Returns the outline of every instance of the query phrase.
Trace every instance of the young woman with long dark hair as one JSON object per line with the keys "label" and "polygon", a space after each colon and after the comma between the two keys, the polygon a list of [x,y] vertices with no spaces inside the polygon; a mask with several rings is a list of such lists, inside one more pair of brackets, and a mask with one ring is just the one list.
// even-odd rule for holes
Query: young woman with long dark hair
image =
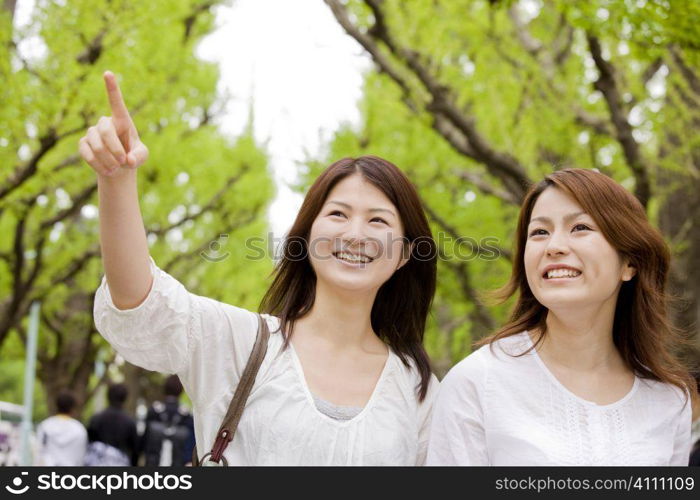
{"label": "young woman with long dark hair", "polygon": [[439,465],[687,465],[690,448],[691,404],[696,392],[692,379],[672,353],[679,340],[669,321],[665,290],[669,269],[669,251],[660,233],[651,226],[638,199],[608,177],[592,170],[568,169],[552,173],[527,193],[518,220],[512,276],[504,291],[504,298],[519,294],[509,323],[482,342],[483,346],[454,367],[443,380],[434,411],[427,463]]}
{"label": "young woman with long dark hair", "polygon": [[[425,459],[430,411],[437,384],[422,344],[425,322],[435,290],[436,270],[435,245],[416,190],[396,166],[378,157],[368,156],[342,159],[328,167],[311,186],[287,238],[271,286],[260,307],[271,333],[266,353],[236,433],[224,454],[228,464],[393,465],[418,465]],[[125,359],[146,369],[178,374],[192,401],[198,454],[201,458],[211,448],[255,341],[258,317],[252,312],[191,293],[150,259],[136,189],[136,168],[146,160],[147,152],[128,113],[113,75],[107,72],[105,79],[113,115],[101,119],[80,142],[80,153],[98,174],[102,254],[106,275],[95,297],[94,316],[98,330]]]}

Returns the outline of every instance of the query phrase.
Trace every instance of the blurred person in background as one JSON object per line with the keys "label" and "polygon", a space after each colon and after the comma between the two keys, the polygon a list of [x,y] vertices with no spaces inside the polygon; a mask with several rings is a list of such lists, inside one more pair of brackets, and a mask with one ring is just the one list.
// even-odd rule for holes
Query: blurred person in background
{"label": "blurred person in background", "polygon": [[89,446],[84,465],[93,466],[128,466],[137,464],[138,452],[137,432],[135,419],[128,415],[123,409],[128,393],[127,387],[123,384],[111,384],[108,390],[109,407],[93,416],[90,420],[88,427]]}
{"label": "blurred person in background", "polygon": [[37,428],[37,456],[36,465],[47,466],[82,466],[84,461],[88,442],[87,432],[82,423],[74,418],[73,413],[77,404],[75,397],[70,392],[62,391],[56,398],[57,413],[41,422]]}
{"label": "blurred person in background", "polygon": [[179,399],[183,391],[183,387],[179,379],[175,374],[166,378],[164,385],[164,401],[155,401],[148,411],[145,431],[141,441],[141,446],[145,454],[145,466],[182,466],[190,461],[194,442],[191,438],[193,431],[192,415],[187,408],[180,404]]}

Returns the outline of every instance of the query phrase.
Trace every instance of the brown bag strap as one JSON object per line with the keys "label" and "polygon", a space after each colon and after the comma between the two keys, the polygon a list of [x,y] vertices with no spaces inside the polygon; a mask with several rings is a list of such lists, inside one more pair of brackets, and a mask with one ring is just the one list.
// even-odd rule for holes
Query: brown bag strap
{"label": "brown bag strap", "polygon": [[228,465],[227,461],[223,455],[224,451],[233,438],[245,407],[246,402],[254,384],[258,371],[266,353],[270,333],[267,323],[261,315],[257,313],[258,323],[258,329],[254,346],[223,421],[220,427],[211,451],[204,456],[201,461],[197,461],[196,444],[193,450],[193,465],[200,466],[206,461],[213,462],[217,464],[221,461],[224,465]]}

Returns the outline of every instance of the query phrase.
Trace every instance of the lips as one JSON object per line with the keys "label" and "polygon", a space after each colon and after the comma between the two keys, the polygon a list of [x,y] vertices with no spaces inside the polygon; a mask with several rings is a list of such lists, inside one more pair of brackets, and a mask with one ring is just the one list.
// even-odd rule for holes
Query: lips
{"label": "lips", "polygon": [[336,251],[338,252],[333,252],[333,256],[337,259],[347,263],[354,264],[367,264],[371,263],[374,259],[364,254],[360,253],[356,253],[344,251]]}
{"label": "lips", "polygon": [[547,265],[541,275],[545,280],[565,279],[569,279],[576,278],[583,274],[581,270],[571,266],[558,264],[560,265]]}

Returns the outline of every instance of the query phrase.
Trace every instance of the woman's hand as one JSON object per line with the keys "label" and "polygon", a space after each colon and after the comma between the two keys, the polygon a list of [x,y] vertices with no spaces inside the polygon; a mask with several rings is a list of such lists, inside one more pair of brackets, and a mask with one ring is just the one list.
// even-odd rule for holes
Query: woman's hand
{"label": "woman's hand", "polygon": [[90,127],[85,135],[79,141],[79,151],[83,159],[101,176],[112,177],[118,174],[123,169],[136,169],[148,159],[148,149],[141,139],[125,104],[114,74],[108,71],[103,74],[112,113],[111,117],[101,117],[95,126]]}

